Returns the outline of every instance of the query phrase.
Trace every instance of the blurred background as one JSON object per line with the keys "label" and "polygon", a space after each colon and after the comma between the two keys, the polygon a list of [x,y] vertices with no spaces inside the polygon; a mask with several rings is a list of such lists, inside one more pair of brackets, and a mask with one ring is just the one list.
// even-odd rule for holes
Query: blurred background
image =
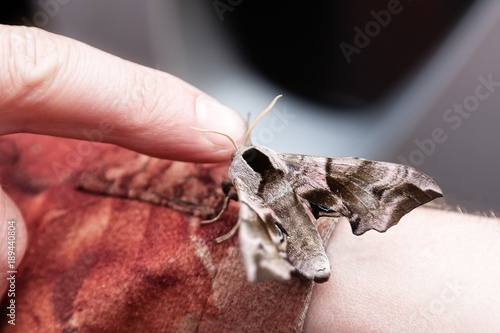
{"label": "blurred background", "polygon": [[282,152],[341,157],[357,156],[369,159],[389,161],[411,165],[433,177],[443,189],[448,203],[460,205],[468,210],[500,210],[499,144],[500,140],[500,65],[500,1],[442,0],[428,2],[407,0],[345,1],[318,1],[307,4],[303,1],[215,0],[200,1],[162,0],[125,1],[71,0],[4,0],[0,6],[0,22],[35,26],[79,40],[129,60],[173,74],[200,88],[253,120],[277,94],[284,95],[271,114],[265,117],[253,133],[253,141]]}

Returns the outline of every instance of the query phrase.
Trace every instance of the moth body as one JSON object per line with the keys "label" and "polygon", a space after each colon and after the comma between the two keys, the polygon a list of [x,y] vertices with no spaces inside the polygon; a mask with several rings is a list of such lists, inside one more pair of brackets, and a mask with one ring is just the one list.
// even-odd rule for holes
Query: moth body
{"label": "moth body", "polygon": [[229,175],[239,198],[241,210],[239,222],[242,228],[239,233],[240,242],[249,280],[256,281],[271,278],[279,280],[288,280],[292,272],[297,271],[307,278],[321,283],[329,279],[330,267],[323,243],[314,222],[317,218],[344,216],[349,220],[354,234],[361,235],[371,229],[382,232],[399,222],[400,218],[414,208],[441,196],[441,190],[431,178],[413,168],[404,165],[353,158],[337,158],[277,153],[267,147],[257,145],[239,147],[233,155]]}
{"label": "moth body", "polygon": [[[347,217],[354,234],[361,235],[369,230],[383,232],[398,223],[401,217],[413,209],[443,195],[441,189],[430,177],[408,166],[391,163],[366,160],[357,158],[339,158],[277,153],[267,147],[249,144],[249,134],[262,116],[272,108],[279,95],[259,116],[249,129],[244,140],[248,145],[238,147],[235,141],[228,135],[215,131],[197,129],[203,132],[214,132],[227,136],[236,148],[229,170],[229,175],[240,203],[240,211],[237,226],[228,234],[218,239],[227,239],[239,227],[239,239],[248,279],[254,281],[269,279],[280,280],[289,280],[293,272],[297,271],[307,278],[319,282],[324,282],[330,277],[330,266],[323,243],[314,222],[321,217]],[[224,207],[218,216],[206,223],[217,221],[226,208],[231,196],[229,192]]]}
{"label": "moth body", "polygon": [[[322,241],[313,221],[312,215],[308,213],[302,199],[296,194],[289,182],[288,168],[276,152],[266,147],[257,145],[253,146],[240,147],[234,154],[229,173],[233,183],[244,183],[247,187],[235,185],[239,195],[243,191],[248,191],[252,196],[253,200],[259,200],[261,204],[271,210],[274,214],[268,217],[263,209],[256,209],[254,216],[246,217],[255,220],[251,225],[261,225],[263,220],[270,219],[269,223],[265,223],[270,237],[279,249],[283,260],[288,259],[294,268],[302,275],[318,282],[326,281],[330,275],[330,265]],[[247,235],[240,231],[241,242],[245,243]],[[246,201],[240,199],[241,205],[248,205]],[[255,263],[246,263],[251,265]]]}

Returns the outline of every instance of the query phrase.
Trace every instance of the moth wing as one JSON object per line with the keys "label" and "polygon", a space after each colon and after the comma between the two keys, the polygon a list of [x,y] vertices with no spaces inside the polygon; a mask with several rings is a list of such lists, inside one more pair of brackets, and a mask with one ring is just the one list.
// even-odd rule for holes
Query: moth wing
{"label": "moth wing", "polygon": [[234,183],[240,203],[239,222],[239,238],[241,250],[246,268],[248,280],[252,282],[264,280],[289,280],[291,276],[291,272],[296,270],[287,259],[286,252],[286,246],[279,246],[280,242],[281,233],[274,223],[279,220],[272,210],[267,206],[261,198],[251,193],[246,185],[240,179],[235,178]]}
{"label": "moth wing", "polygon": [[298,195],[314,205],[325,211],[335,211],[348,218],[354,234],[360,235],[371,229],[383,232],[392,226],[398,223],[401,217],[413,209],[443,195],[438,185],[428,176],[408,166],[393,163],[373,161],[353,158],[332,158],[290,154],[279,154],[288,167],[288,180]]}

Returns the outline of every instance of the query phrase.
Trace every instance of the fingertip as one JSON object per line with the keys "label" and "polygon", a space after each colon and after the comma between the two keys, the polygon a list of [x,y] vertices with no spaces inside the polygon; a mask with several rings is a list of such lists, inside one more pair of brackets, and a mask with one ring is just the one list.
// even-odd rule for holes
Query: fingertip
{"label": "fingertip", "polygon": [[[203,95],[200,95],[196,101],[196,114],[199,128],[223,133],[230,137],[236,142],[240,142],[243,138],[246,128],[245,120],[234,110],[220,103],[213,99]],[[229,139],[223,135],[215,133],[204,132],[202,134],[209,143],[219,148],[225,149],[229,146],[233,145]]]}
{"label": "fingertip", "polygon": [[[182,101],[173,109],[169,107],[165,108],[160,121],[155,123],[159,126],[154,126],[148,136],[152,135],[151,139],[162,144],[153,147],[153,151],[145,152],[151,155],[164,158],[189,162],[206,163],[215,163],[229,161],[233,153],[242,142],[246,131],[246,124],[242,117],[234,110],[220,103],[202,92],[195,90],[195,93],[188,93],[181,97]],[[160,136],[156,136],[152,133],[160,133]],[[142,149],[133,149],[139,151]]]}

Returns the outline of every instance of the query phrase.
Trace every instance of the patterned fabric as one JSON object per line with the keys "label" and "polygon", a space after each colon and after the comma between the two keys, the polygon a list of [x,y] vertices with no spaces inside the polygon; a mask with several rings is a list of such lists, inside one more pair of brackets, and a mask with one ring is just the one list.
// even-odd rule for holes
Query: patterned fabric
{"label": "patterned fabric", "polygon": [[[301,331],[313,285],[311,281],[296,278],[287,283],[269,281],[256,284],[248,283],[236,236],[218,245],[213,239],[228,232],[237,220],[238,204],[233,202],[221,221],[208,225],[200,225],[201,220],[215,215],[221,207],[224,196],[220,188],[221,181],[227,178],[227,165],[203,165],[160,160],[110,145],[26,134],[0,137],[0,184],[18,205],[26,221],[29,235],[29,248],[18,270],[16,286],[16,326],[8,325],[5,317],[0,320],[0,331],[9,332],[115,332],[188,332],[259,331],[288,332]],[[320,219],[320,234],[328,239],[331,230]]]}

